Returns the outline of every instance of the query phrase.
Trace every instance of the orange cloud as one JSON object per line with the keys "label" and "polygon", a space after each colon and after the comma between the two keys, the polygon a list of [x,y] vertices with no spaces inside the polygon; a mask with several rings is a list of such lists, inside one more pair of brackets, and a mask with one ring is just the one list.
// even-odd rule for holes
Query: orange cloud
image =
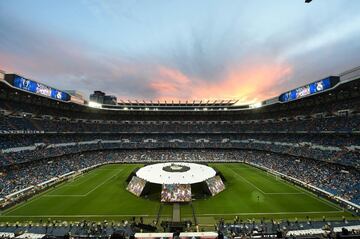
{"label": "orange cloud", "polygon": [[273,97],[280,93],[282,93],[273,88],[292,73],[292,67],[285,64],[263,64],[259,65],[255,65],[230,69],[225,75],[224,79],[220,79],[215,82],[210,82],[205,79],[192,79],[176,69],[160,66],[155,80],[151,81],[150,87],[158,92],[158,99],[175,100],[197,100],[238,99],[244,103],[251,103]]}
{"label": "orange cloud", "polygon": [[188,89],[192,84],[191,80],[185,75],[177,69],[168,68],[163,66],[159,66],[155,75],[156,79],[150,82],[150,88],[157,91],[159,98],[169,100],[174,100],[187,98],[189,95]]}
{"label": "orange cloud", "polygon": [[273,87],[279,83],[282,79],[291,73],[291,67],[282,65],[255,65],[250,67],[230,70],[225,80],[218,85],[212,85],[204,89],[201,89],[195,94],[212,96],[214,98],[220,98],[222,97],[234,99],[239,99],[242,101],[246,101],[253,102],[259,100],[263,100],[274,96],[274,91]]}
{"label": "orange cloud", "polygon": [[[32,61],[29,57],[20,57],[15,55],[0,53],[0,68],[9,71],[17,70],[18,66],[23,66],[22,69],[31,69],[32,71],[39,72],[49,75],[49,82],[43,82],[59,88],[63,85],[64,89],[70,87],[65,85],[72,85],[75,78],[77,80],[76,84],[80,90],[86,89],[93,90],[100,89],[112,94],[118,94],[118,99],[163,100],[171,101],[184,100],[218,100],[235,99],[242,103],[252,103],[276,96],[283,90],[277,87],[279,85],[292,74],[292,67],[284,63],[275,63],[269,59],[260,59],[243,63],[239,66],[234,65],[227,67],[221,79],[211,80],[203,78],[195,78],[186,74],[179,69],[150,63],[135,63],[115,58],[108,59],[100,57],[95,61],[79,51],[73,51],[77,53],[75,55],[67,54],[68,58],[73,59],[66,64],[60,60],[55,59],[50,59],[41,63],[36,60]],[[60,83],[52,84],[53,75],[65,78]],[[131,84],[130,90],[121,92],[122,89],[126,87]],[[65,72],[73,73],[74,77],[69,78]],[[84,78],[89,80],[78,79],[80,75]],[[112,85],[112,89],[107,89],[108,85]]]}

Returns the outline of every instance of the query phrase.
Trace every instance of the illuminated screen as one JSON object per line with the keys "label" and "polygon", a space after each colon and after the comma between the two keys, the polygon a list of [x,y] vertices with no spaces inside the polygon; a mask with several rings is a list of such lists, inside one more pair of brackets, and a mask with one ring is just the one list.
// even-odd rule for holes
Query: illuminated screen
{"label": "illuminated screen", "polygon": [[130,192],[137,196],[140,196],[145,186],[146,182],[146,181],[142,179],[135,176],[133,176],[126,189]]}
{"label": "illuminated screen", "polygon": [[310,84],[287,92],[280,95],[279,100],[282,102],[286,102],[298,99],[309,95],[329,89],[333,87],[338,81],[338,77],[329,77],[327,78]]}
{"label": "illuminated screen", "polygon": [[171,184],[169,185],[163,185],[163,186],[161,194],[161,202],[187,202],[191,201],[191,185],[187,184]]}
{"label": "illuminated screen", "polygon": [[52,88],[42,84],[22,77],[15,75],[14,78],[13,82],[13,86],[14,86],[20,89],[30,92],[45,96],[55,99],[65,101],[69,101],[70,99],[70,95],[64,92]]}
{"label": "illuminated screen", "polygon": [[212,195],[213,196],[219,193],[225,189],[225,186],[220,176],[216,176],[211,178],[207,180],[206,181],[207,185]]}

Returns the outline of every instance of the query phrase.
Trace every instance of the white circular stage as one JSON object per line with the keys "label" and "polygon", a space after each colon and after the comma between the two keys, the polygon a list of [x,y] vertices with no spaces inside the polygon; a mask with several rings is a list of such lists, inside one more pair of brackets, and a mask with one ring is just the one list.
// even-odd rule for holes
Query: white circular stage
{"label": "white circular stage", "polygon": [[187,163],[173,162],[171,163],[159,163],[151,165],[146,166],[140,169],[136,172],[136,176],[151,183],[160,184],[190,184],[199,183],[204,181],[217,175],[214,169],[205,165],[198,164],[194,163]]}

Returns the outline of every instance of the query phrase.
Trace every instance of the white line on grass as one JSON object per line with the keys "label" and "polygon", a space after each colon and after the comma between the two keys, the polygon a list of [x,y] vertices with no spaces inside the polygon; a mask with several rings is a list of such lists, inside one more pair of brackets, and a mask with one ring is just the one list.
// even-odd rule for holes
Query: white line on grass
{"label": "white line on grass", "polygon": [[103,169],[100,168],[96,169],[96,171],[116,171],[116,169]]}
{"label": "white line on grass", "polygon": [[[6,210],[3,215],[0,216],[2,216],[9,213],[19,209],[39,199],[43,197],[44,195],[45,194],[57,190],[55,189],[59,189],[56,187],[54,188],[46,190],[48,191],[41,192],[41,193],[36,195],[30,199],[28,200],[30,201],[24,201],[19,204],[15,205],[13,208],[9,208],[7,212]],[[63,182],[58,186],[63,186],[61,185]]]}
{"label": "white line on grass", "polygon": [[263,194],[270,195],[299,195],[304,194],[305,196],[305,193],[303,192],[278,192],[276,193],[265,193]]}
{"label": "white line on grass", "polygon": [[[137,216],[150,217],[155,217],[158,215],[144,215],[146,214],[140,215],[135,214],[124,215],[120,215],[116,214],[116,215],[107,214],[101,215],[98,214],[94,215],[17,215],[1,216],[3,217],[7,217],[11,218],[16,217],[21,217],[38,218],[47,217],[51,218],[58,217],[67,218],[65,217],[72,218],[78,218],[95,217],[130,217]],[[169,216],[171,215],[167,215],[165,216]]]}
{"label": "white line on grass", "polygon": [[77,177],[72,181],[68,181],[69,183],[63,186],[66,187],[77,187],[85,183],[99,175],[98,173],[91,173],[87,175],[81,175]]}
{"label": "white line on grass", "polygon": [[[41,217],[48,217],[52,218],[56,217],[71,218],[77,218],[96,217],[125,217],[140,216],[144,216],[148,217],[153,216],[157,216],[155,215],[148,215],[126,214],[128,215],[120,214],[101,214],[103,215],[97,214],[93,215],[89,214],[90,215],[15,215],[1,216],[3,217],[7,217],[11,218],[16,217],[32,217],[36,218]],[[198,214],[196,215],[205,216],[212,216],[231,215],[276,215],[307,214],[323,214],[338,213],[342,211],[317,211],[313,212],[309,211],[310,212],[270,212],[248,213],[232,213],[210,214]],[[171,216],[169,215],[163,215],[166,216]]]}
{"label": "white line on grass", "polygon": [[[125,169],[122,169],[118,171],[113,175],[104,181],[100,184],[99,184],[89,191],[87,193],[83,194],[76,194],[78,195],[72,194],[55,194],[43,195],[43,197],[85,197],[87,196],[94,191],[106,183],[110,180],[114,178],[116,176],[122,171]],[[64,186],[66,186],[65,184]]]}
{"label": "white line on grass", "polygon": [[[114,177],[119,173],[125,169],[123,169],[118,171],[117,172],[117,173],[113,175],[102,183],[98,185],[94,188],[85,194],[81,195],[54,195],[50,194],[46,195],[45,194],[58,190],[60,187],[56,187],[49,190],[51,191],[45,191],[35,196],[35,198],[33,198],[28,201],[26,201],[21,204],[17,206],[16,206],[8,211],[4,212],[4,214],[0,216],[4,217],[5,215],[10,213],[21,208],[22,208],[30,203],[32,203],[37,200],[44,197],[84,197],[86,196],[101,186]],[[60,185],[63,186],[65,185]]]}
{"label": "white line on grass", "polygon": [[[58,187],[56,191],[55,189],[55,192],[60,189],[63,188],[73,187],[77,187],[83,184],[93,178],[93,177],[98,175],[99,174],[95,172],[97,171],[90,171],[86,174],[81,174],[77,176],[71,181],[68,179],[63,182],[67,184],[62,185],[62,187]],[[84,181],[81,181],[82,180]]]}
{"label": "white line on grass", "polygon": [[310,212],[275,212],[257,213],[231,213],[213,214],[196,214],[199,215],[207,216],[216,215],[214,216],[221,215],[280,215],[285,214],[283,215],[294,214],[321,214],[338,213],[343,211],[318,211],[314,212],[308,211]]}
{"label": "white line on grass", "polygon": [[[289,184],[291,183],[285,179],[286,180],[280,180],[281,183],[287,186],[293,186],[298,192],[302,192],[303,194],[313,198],[321,202],[326,204],[331,207],[340,211],[344,211],[343,208],[340,207],[335,204],[330,202],[326,199],[321,197],[317,197],[310,191],[300,186],[296,185]],[[252,168],[259,171],[263,172],[263,170],[257,168],[252,166],[246,165],[249,167],[247,168]],[[269,174],[272,176],[274,175]],[[277,172],[276,170],[275,172]]]}
{"label": "white line on grass", "polygon": [[[321,202],[326,204],[331,207],[340,211],[344,211],[342,210],[344,209],[332,203],[321,197],[320,198],[313,195],[313,193],[305,189],[300,186],[294,185],[290,185],[293,186],[298,192],[302,192],[302,194],[309,196]],[[254,185],[238,174],[237,174],[233,169],[229,168],[234,171],[237,175],[245,180],[257,189],[261,191],[264,194],[276,194],[274,193],[266,193],[261,190]],[[280,180],[281,183],[287,186],[289,186],[289,181],[285,180]],[[259,171],[263,172],[262,170],[252,166],[247,165],[247,167],[251,169],[255,169]],[[290,194],[289,192],[288,194]]]}
{"label": "white line on grass", "polygon": [[[253,187],[261,192],[262,194],[267,195],[291,195],[295,194],[294,195],[304,194],[306,193],[300,192],[297,190],[299,192],[280,192],[268,193],[262,190],[245,178],[243,177],[231,168],[230,168],[233,172],[235,174],[239,177],[244,181]],[[244,168],[245,170],[245,167]]]}
{"label": "white line on grass", "polygon": [[84,196],[86,196],[93,192],[94,191],[98,188],[100,187],[112,179],[116,176],[125,169],[122,169],[118,171],[117,170],[116,174],[113,175],[106,180],[102,182],[102,183],[98,185],[94,188],[85,194]]}
{"label": "white line on grass", "polygon": [[47,195],[43,195],[43,197],[85,197],[85,196],[84,194],[80,195],[74,195],[72,194],[68,195],[64,194],[62,195],[51,194]]}
{"label": "white line on grass", "polygon": [[241,179],[253,187],[259,191],[263,194],[267,194],[265,192],[249,181],[240,175],[235,171],[231,168],[229,168],[233,173],[234,174],[241,178]]}
{"label": "white line on grass", "polygon": [[321,202],[327,204],[327,205],[332,207],[333,208],[343,211],[343,208],[340,207],[335,204],[331,203],[327,200],[321,197],[317,196],[316,196],[311,192],[305,189],[300,186],[295,185],[295,187],[298,191],[302,191],[306,193],[303,194],[305,194],[315,199],[316,199]]}

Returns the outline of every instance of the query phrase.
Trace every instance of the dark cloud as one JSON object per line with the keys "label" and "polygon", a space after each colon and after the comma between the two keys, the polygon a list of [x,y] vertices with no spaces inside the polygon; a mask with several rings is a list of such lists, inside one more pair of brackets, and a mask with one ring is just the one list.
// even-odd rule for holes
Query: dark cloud
{"label": "dark cloud", "polygon": [[[348,20],[342,16],[327,17],[321,16],[317,18],[311,16],[303,18],[303,25],[296,21],[286,24],[284,28],[268,31],[271,26],[264,23],[258,31],[267,31],[264,35],[250,29],[238,27],[243,18],[236,16],[218,26],[217,19],[209,17],[180,32],[174,36],[174,41],[153,51],[141,52],[136,54],[125,51],[119,52],[105,50],[100,47],[81,42],[47,31],[36,26],[21,22],[0,10],[0,67],[7,71],[14,71],[61,89],[78,89],[88,94],[94,90],[102,90],[125,99],[180,99],[237,98],[248,100],[257,100],[277,95],[284,91],[329,75],[338,73],[358,65],[360,61],[360,30],[355,28],[360,19],[353,15],[354,9],[343,12],[351,16]],[[104,12],[97,12],[95,5],[94,9],[99,18],[104,18]],[[114,13],[108,6],[102,5],[105,10]],[[334,14],[335,8],[328,14]]]}
{"label": "dark cloud", "polygon": [[13,71],[62,89],[77,89],[83,91],[87,94],[94,90],[103,90],[107,92],[123,96],[141,96],[145,98],[152,98],[156,97],[156,92],[147,85],[147,79],[150,74],[146,66],[142,66],[135,60],[125,57],[120,57],[115,54],[109,55],[97,51],[92,46],[88,46],[75,42],[71,42],[49,33],[40,31],[33,27],[0,17],[0,63],[1,67],[8,71]]}

